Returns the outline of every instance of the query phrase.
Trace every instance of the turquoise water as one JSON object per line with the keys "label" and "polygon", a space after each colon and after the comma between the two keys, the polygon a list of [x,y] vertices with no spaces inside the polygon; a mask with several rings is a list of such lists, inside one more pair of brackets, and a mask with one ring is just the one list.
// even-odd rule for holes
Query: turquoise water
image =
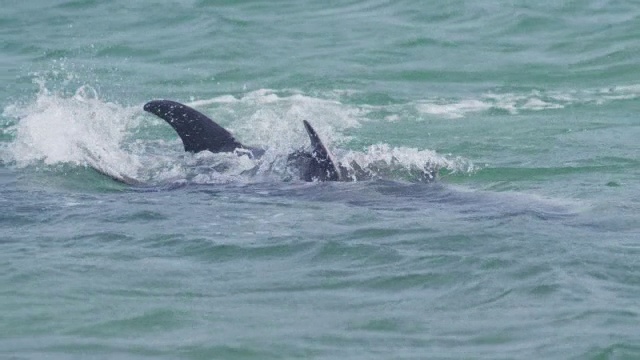
{"label": "turquoise water", "polygon": [[[171,359],[532,359],[640,359],[640,218],[639,101],[640,8],[632,1],[351,1],[192,1],[150,2],[56,1],[1,2],[0,26],[0,359],[162,358]],[[184,154],[179,138],[166,123],[141,110],[146,101],[165,98],[184,102],[212,117],[245,142],[268,150],[259,162],[229,154]],[[309,144],[301,120],[311,122],[342,163],[354,161],[376,170],[376,179],[346,183],[304,183],[288,178],[282,164],[288,153]],[[441,168],[438,181],[424,184],[417,175],[427,163]],[[128,187],[94,170],[133,177],[145,185]]]}

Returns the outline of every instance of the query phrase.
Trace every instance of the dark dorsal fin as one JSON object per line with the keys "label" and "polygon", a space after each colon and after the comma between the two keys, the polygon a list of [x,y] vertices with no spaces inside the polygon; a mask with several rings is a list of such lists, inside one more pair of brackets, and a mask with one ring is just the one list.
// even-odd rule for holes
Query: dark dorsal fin
{"label": "dark dorsal fin", "polygon": [[149,102],[144,105],[144,110],[154,114],[168,122],[177,132],[183,143],[185,151],[195,153],[206,150],[210,151],[214,153],[221,152],[232,152],[238,148],[244,148],[228,131],[203,114],[183,104],[174,101],[166,100],[155,100]]}
{"label": "dark dorsal fin", "polygon": [[336,167],[336,163],[333,159],[333,157],[326,147],[325,147],[314,128],[305,120],[303,120],[305,128],[310,138],[312,147],[312,160],[308,170],[308,177],[320,181],[338,181],[342,180],[342,175]]}

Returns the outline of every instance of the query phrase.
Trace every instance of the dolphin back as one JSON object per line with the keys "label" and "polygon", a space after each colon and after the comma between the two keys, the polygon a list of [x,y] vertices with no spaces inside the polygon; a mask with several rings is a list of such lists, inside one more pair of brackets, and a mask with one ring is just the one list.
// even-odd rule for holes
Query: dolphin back
{"label": "dolphin back", "polygon": [[166,100],[154,100],[144,104],[144,110],[153,114],[161,118],[171,125],[178,134],[183,143],[185,151],[195,153],[207,150],[214,153],[221,152],[232,152],[238,148],[245,148],[228,131],[203,114],[188,106],[174,101]]}

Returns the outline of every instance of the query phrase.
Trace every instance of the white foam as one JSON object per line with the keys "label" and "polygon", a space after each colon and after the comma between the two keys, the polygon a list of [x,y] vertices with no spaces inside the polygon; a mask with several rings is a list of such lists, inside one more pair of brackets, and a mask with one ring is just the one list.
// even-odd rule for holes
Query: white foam
{"label": "white foam", "polygon": [[84,166],[95,166],[109,173],[135,177],[140,164],[139,159],[133,154],[123,151],[122,145],[128,134],[128,130],[135,122],[135,110],[99,100],[96,90],[88,86],[83,86],[71,97],[64,97],[50,92],[41,84],[40,89],[34,102],[25,106],[12,105],[5,108],[4,115],[18,119],[15,125],[6,131],[15,135],[15,139],[0,149],[0,156],[5,163],[13,163],[20,168],[38,163],[49,165],[65,163]]}
{"label": "white foam", "polygon": [[418,102],[415,106],[419,113],[440,116],[448,118],[461,118],[470,113],[474,113],[489,110],[493,105],[484,101],[471,99],[469,100],[465,100],[454,102],[444,103],[440,100],[431,101],[427,100],[422,102]]}
{"label": "white foam", "polygon": [[[569,106],[589,104],[603,105],[615,101],[640,99],[640,85],[628,85],[605,88],[558,91],[551,91],[533,90],[521,93],[508,93],[489,92],[481,95],[476,98],[462,99],[446,99],[434,98],[414,102],[413,106],[419,114],[451,119],[463,118],[469,115],[494,110],[504,111],[513,114],[529,111],[540,111],[565,108]],[[399,120],[394,116],[388,116],[386,120],[393,121]]]}

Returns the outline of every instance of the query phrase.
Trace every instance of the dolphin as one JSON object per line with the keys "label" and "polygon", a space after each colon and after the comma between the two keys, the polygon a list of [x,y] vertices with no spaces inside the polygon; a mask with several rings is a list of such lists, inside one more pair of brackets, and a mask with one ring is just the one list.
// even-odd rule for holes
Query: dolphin
{"label": "dolphin", "polygon": [[[235,152],[241,155],[245,154],[252,158],[258,158],[264,154],[266,150],[241,144],[231,133],[200,112],[186,105],[170,100],[154,100],[145,104],[143,109],[163,119],[177,132],[183,143],[186,152],[196,153],[207,150],[213,153],[228,152]],[[318,134],[308,121],[303,120],[303,124],[311,142],[311,151],[300,149],[289,155],[287,159],[287,165],[297,170],[302,181],[343,181],[352,180],[347,175],[347,169],[337,162],[329,150],[325,147]]]}
{"label": "dolphin", "polygon": [[[246,145],[240,142],[228,131],[200,112],[184,104],[170,100],[151,100],[143,106],[144,110],[163,119],[177,132],[183,143],[185,151],[193,153],[208,151],[215,153],[225,152],[248,156],[253,159],[258,159],[265,153],[264,149]],[[339,163],[322,141],[317,132],[308,121],[303,120],[303,125],[309,137],[311,144],[311,150],[305,149],[300,149],[288,155],[287,160],[287,168],[296,172],[300,180],[309,182],[318,181],[357,181],[371,179],[377,176],[376,166],[363,168],[354,161],[350,162],[348,168]],[[438,171],[436,166],[412,172],[421,182],[430,182],[436,179]],[[132,183],[127,179],[123,179],[121,175],[117,176],[109,175],[113,178],[126,183]],[[99,169],[100,172],[109,173]]]}

